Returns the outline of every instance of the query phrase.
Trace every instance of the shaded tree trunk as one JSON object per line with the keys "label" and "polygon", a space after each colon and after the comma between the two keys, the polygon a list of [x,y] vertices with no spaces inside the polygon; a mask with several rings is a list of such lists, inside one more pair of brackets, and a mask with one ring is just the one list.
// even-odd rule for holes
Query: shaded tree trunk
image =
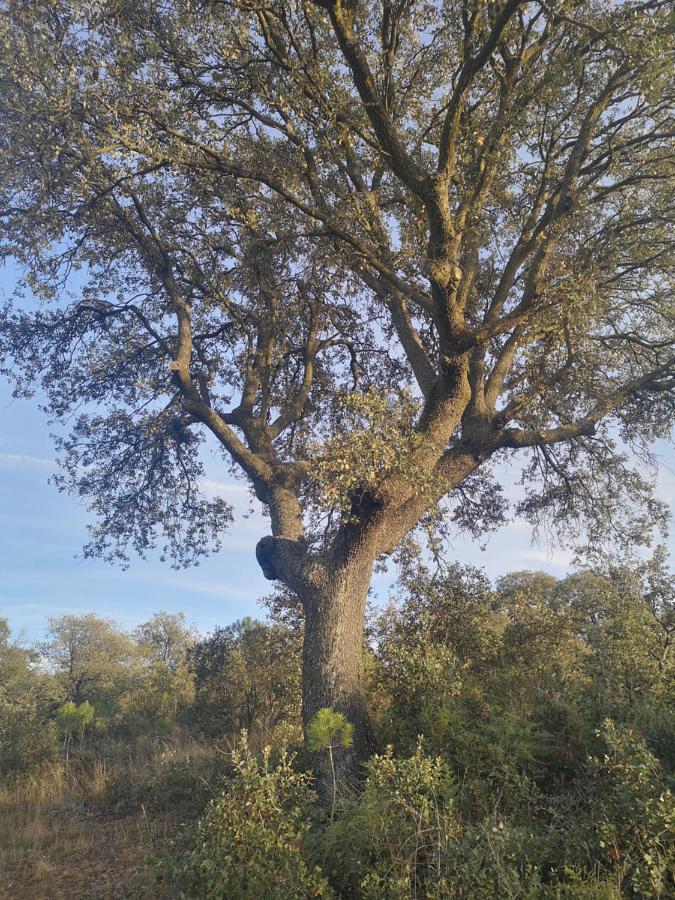
{"label": "shaded tree trunk", "polygon": [[[257,559],[266,578],[281,581],[300,598],[304,611],[303,668],[302,672],[303,722],[305,730],[320,709],[329,708],[344,715],[353,728],[353,746],[334,750],[335,773],[339,782],[356,786],[362,779],[362,766],[374,749],[373,732],[368,712],[364,679],[364,632],[365,606],[371,579],[374,560],[378,556],[377,529],[372,527],[348,526],[338,535],[329,551],[324,554],[310,554],[303,539],[269,536],[262,537],[256,548]],[[332,791],[333,776],[327,754],[316,752],[314,766],[319,791],[326,799]]]}
{"label": "shaded tree trunk", "polygon": [[[373,734],[367,707],[364,679],[364,627],[365,607],[373,565],[368,561],[326,575],[321,587],[304,599],[305,611],[305,624],[303,654],[303,720],[305,728],[321,708],[328,707],[343,714],[353,726],[353,745],[347,749],[338,749],[333,753],[338,782],[356,785],[362,777],[361,767],[373,751]],[[315,769],[321,793],[332,783],[327,757],[317,755]]]}

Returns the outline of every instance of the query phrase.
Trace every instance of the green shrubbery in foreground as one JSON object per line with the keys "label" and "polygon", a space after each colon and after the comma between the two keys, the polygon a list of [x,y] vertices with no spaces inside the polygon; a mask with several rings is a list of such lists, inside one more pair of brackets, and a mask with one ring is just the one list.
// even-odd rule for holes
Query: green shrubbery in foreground
{"label": "green shrubbery in foreground", "polygon": [[[438,577],[419,570],[405,579],[403,596],[372,621],[367,654],[373,712],[383,749],[368,762],[361,793],[340,792],[335,812],[316,805],[307,776],[283,754],[275,765],[267,754],[261,763],[244,745],[234,757],[234,770],[209,806],[196,832],[186,834],[171,877],[182,897],[295,897],[330,896],[368,900],[415,898],[601,898],[675,896],[675,805],[673,800],[674,670],[670,649],[675,634],[672,584],[657,567],[603,574],[586,572],[558,581],[543,574],[515,573],[492,588],[478,571],[453,567]],[[292,870],[299,874],[292,891],[285,880]],[[299,758],[308,765],[306,748]]]}
{"label": "green shrubbery in foreground", "polygon": [[[0,763],[6,779],[34,778],[44,765],[85,772],[88,759],[104,774],[99,803],[147,812],[177,804],[184,822],[161,860],[157,896],[183,898],[421,898],[602,898],[675,896],[675,809],[673,798],[675,751],[675,593],[670,575],[659,558],[637,567],[579,573],[561,580],[539,573],[513,573],[492,586],[479,571],[455,566],[433,576],[421,567],[405,575],[398,598],[371,618],[365,653],[371,711],[380,749],[367,764],[359,792],[330,784],[329,803],[318,803],[309,771],[314,757],[350,740],[349,723],[330,710],[322,711],[303,746],[299,724],[299,675],[302,622],[281,597],[271,604],[271,623],[242,622],[200,640],[177,618],[159,616],[130,638],[93,619],[54,622],[41,657],[0,638]],[[109,769],[107,747],[130,748],[174,740],[170,735],[187,737],[206,762],[163,765],[133,782]]]}
{"label": "green shrubbery in foreground", "polygon": [[368,900],[419,898],[567,898],[672,897],[675,856],[675,802],[658,775],[659,765],[642,738],[608,720],[598,736],[603,756],[589,759],[580,776],[583,787],[561,802],[545,796],[524,782],[519,813],[502,815],[497,796],[494,809],[471,821],[464,812],[467,788],[459,783],[446,760],[426,754],[421,741],[411,756],[396,758],[390,748],[369,760],[363,793],[343,797],[338,815],[331,821],[316,805],[308,774],[296,771],[285,753],[273,767],[268,752],[260,763],[246,746],[233,754],[233,772],[208,807],[197,828],[184,838],[181,855],[170,867],[170,878],[181,898],[261,898],[356,897]]}

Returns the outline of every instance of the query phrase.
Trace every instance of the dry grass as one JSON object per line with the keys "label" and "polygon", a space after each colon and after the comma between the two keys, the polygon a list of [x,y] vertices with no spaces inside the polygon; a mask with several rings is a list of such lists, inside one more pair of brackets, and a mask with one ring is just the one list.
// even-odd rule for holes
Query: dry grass
{"label": "dry grass", "polygon": [[168,748],[141,744],[131,753],[127,747],[108,748],[105,756],[94,758],[84,756],[71,762],[67,770],[61,765],[50,766],[38,775],[0,791],[0,900],[62,900],[136,898],[146,900],[168,896],[150,859],[161,856],[182,823],[199,813],[189,779],[200,782],[202,773],[213,767],[216,750],[194,743],[175,743]]}

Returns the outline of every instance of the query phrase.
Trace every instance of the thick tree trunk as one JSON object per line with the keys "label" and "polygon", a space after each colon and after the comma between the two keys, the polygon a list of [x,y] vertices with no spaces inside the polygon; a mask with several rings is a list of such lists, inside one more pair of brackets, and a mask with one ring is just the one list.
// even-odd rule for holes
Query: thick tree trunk
{"label": "thick tree trunk", "polygon": [[[333,577],[305,602],[305,624],[303,658],[303,720],[306,727],[320,709],[327,707],[343,714],[353,726],[353,744],[351,748],[338,750],[333,754],[338,782],[357,785],[362,773],[362,764],[373,751],[372,730],[367,708],[364,684],[364,626],[365,606],[372,569],[370,562],[346,570],[335,572]],[[326,759],[319,759],[317,753],[316,770],[321,791],[332,787]]]}
{"label": "thick tree trunk", "polygon": [[[339,782],[355,785],[361,780],[363,763],[373,751],[373,735],[367,707],[364,683],[364,629],[365,607],[377,546],[365,541],[362,535],[346,534],[329,557],[310,557],[302,541],[280,537],[266,536],[257,543],[256,556],[266,578],[283,582],[301,599],[305,614],[302,685],[303,697],[303,718],[305,729],[321,708],[329,708],[344,715],[353,728],[353,745],[347,749],[338,748],[334,754],[335,772]],[[315,769],[319,791],[326,797],[332,793],[332,773],[327,753],[316,752]]]}

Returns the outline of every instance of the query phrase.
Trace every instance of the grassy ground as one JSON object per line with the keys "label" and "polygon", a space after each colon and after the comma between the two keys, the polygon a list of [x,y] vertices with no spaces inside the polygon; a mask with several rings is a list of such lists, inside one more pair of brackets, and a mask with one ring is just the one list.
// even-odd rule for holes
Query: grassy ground
{"label": "grassy ground", "polygon": [[194,743],[166,742],[161,745],[142,744],[131,753],[113,748],[73,758],[67,769],[62,765],[49,767],[34,778],[0,790],[0,900],[62,900],[136,898],[147,900],[169,897],[152,859],[163,856],[169,843],[183,825],[198,815],[210,793],[209,782],[218,765],[217,751]]}

